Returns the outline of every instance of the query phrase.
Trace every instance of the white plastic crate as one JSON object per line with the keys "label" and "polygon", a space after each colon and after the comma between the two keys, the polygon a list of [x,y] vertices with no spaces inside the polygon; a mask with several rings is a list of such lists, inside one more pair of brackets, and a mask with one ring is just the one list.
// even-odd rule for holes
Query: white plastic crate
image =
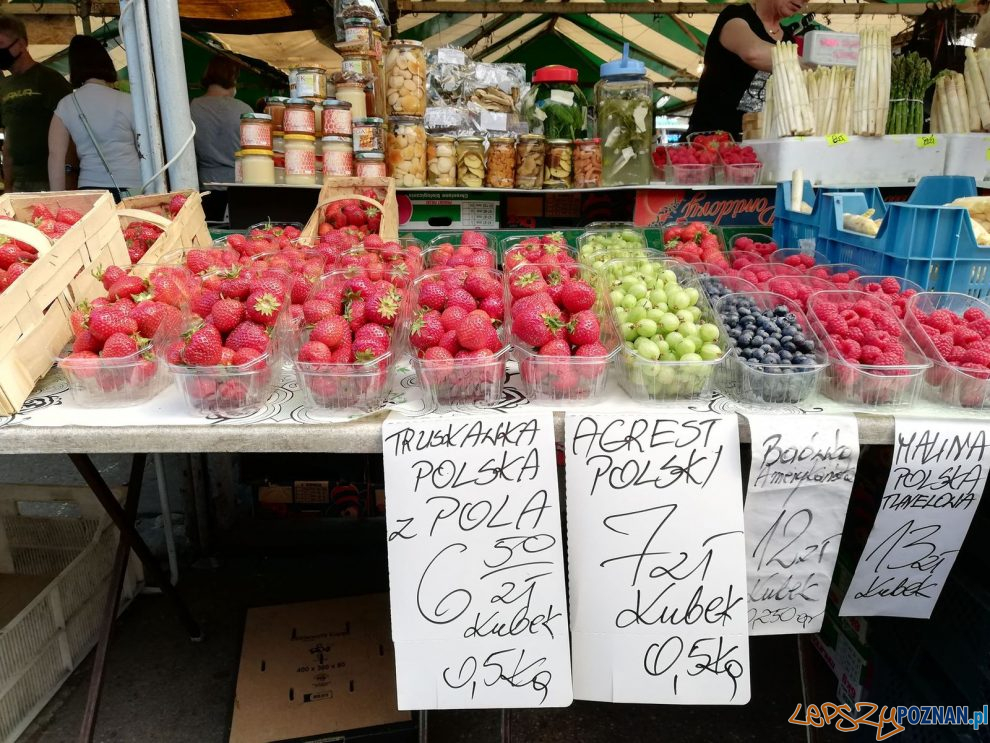
{"label": "white plastic crate", "polygon": [[802,169],[804,179],[823,186],[881,185],[905,185],[915,183],[923,176],[942,174],[945,167],[947,143],[946,135],[937,135],[933,146],[926,146],[929,140],[920,141],[919,135],[890,135],[882,137],[861,137],[849,135],[843,143],[831,144],[828,137],[798,137],[769,140],[747,140],[745,144],[751,146],[764,166],[762,179],[767,185],[790,179],[794,170]]}
{"label": "white plastic crate", "polygon": [[[4,485],[0,490],[0,742],[13,743],[95,645],[119,535],[93,495],[84,488],[37,487]],[[129,561],[121,599],[121,610],[128,605],[144,582],[140,562],[133,554]]]}
{"label": "white plastic crate", "polygon": [[946,139],[947,145],[944,174],[949,175],[971,176],[975,178],[978,184],[984,186],[990,186],[990,134],[970,133],[968,134],[940,134],[936,136]]}

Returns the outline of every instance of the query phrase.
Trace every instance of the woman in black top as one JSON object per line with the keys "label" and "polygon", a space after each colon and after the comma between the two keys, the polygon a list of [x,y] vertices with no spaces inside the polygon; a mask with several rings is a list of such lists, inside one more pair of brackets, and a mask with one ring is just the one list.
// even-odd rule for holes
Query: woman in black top
{"label": "woman in black top", "polygon": [[707,43],[696,103],[689,124],[689,132],[720,130],[731,132],[737,139],[741,136],[743,113],[763,110],[765,84],[771,70],[771,49],[776,42],[790,40],[789,32],[781,28],[780,21],[798,13],[804,8],[807,0],[753,0],[753,2],[729,5],[719,15]]}

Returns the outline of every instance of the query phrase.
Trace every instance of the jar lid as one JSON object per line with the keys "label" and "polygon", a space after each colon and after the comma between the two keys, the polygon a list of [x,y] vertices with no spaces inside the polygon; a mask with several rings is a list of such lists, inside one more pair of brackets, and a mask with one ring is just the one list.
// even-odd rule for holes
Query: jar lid
{"label": "jar lid", "polygon": [[387,42],[387,47],[404,47],[421,48],[425,45],[421,41],[411,40],[398,39]]}
{"label": "jar lid", "polygon": [[294,73],[307,72],[315,72],[325,74],[326,72],[326,68],[318,65],[314,65],[312,66],[298,67],[290,69],[290,75]]}
{"label": "jar lid", "polygon": [[555,82],[578,83],[578,71],[573,68],[567,67],[563,65],[550,65],[538,69],[533,73],[532,83]]}
{"label": "jar lid", "polygon": [[312,107],[313,103],[309,100],[304,98],[290,98],[286,100],[286,105],[296,105],[301,106]]}
{"label": "jar lid", "polygon": [[465,136],[463,137],[458,137],[457,140],[458,143],[483,143],[485,138],[473,136]]}
{"label": "jar lid", "polygon": [[384,125],[384,119],[379,117],[368,117],[366,118],[359,118],[354,120],[353,123],[355,125],[366,125],[364,126],[373,125]]}
{"label": "jar lid", "polygon": [[336,83],[336,88],[338,91],[343,88],[353,88],[360,89],[363,91],[366,86],[366,83],[355,80],[342,80]]}
{"label": "jar lid", "polygon": [[383,152],[360,152],[355,155],[356,160],[373,161],[377,161],[379,160],[384,161],[385,157]]}
{"label": "jar lid", "polygon": [[345,27],[350,26],[371,26],[371,20],[367,18],[359,17],[349,17],[343,19],[343,24]]}
{"label": "jar lid", "polygon": [[451,142],[455,142],[456,140],[455,136],[445,135],[434,135],[430,134],[427,139],[436,142],[442,142],[446,143]]}
{"label": "jar lid", "polygon": [[419,116],[403,115],[399,115],[395,116],[389,116],[389,123],[397,123],[405,125],[418,125],[422,126],[424,121],[423,117]]}
{"label": "jar lid", "polygon": [[551,139],[547,140],[548,144],[554,146],[572,145],[573,140],[567,139]]}
{"label": "jar lid", "polygon": [[249,156],[260,156],[273,157],[273,151],[268,149],[245,149],[237,151],[242,157]]}
{"label": "jar lid", "polygon": [[289,98],[285,96],[272,96],[265,99],[266,104],[278,104],[285,105]]}
{"label": "jar lid", "polygon": [[273,138],[284,138],[284,132],[280,130],[273,130],[272,134]]}
{"label": "jar lid", "polygon": [[369,59],[373,56],[370,51],[360,50],[355,50],[353,51],[342,51],[341,55],[344,61],[351,59]]}
{"label": "jar lid", "polygon": [[341,101],[337,99],[329,98],[322,101],[322,106],[325,108],[338,108],[351,109],[353,105],[349,102]]}
{"label": "jar lid", "polygon": [[489,143],[513,143],[514,145],[515,140],[512,136],[496,136],[494,137],[489,137]]}
{"label": "jar lid", "polygon": [[347,137],[329,135],[322,137],[321,141],[324,143],[345,143],[351,145],[353,140],[349,137]]}
{"label": "jar lid", "polygon": [[300,141],[306,141],[315,142],[315,135],[291,133],[293,134],[286,134],[284,137],[285,140]]}
{"label": "jar lid", "polygon": [[245,113],[240,116],[241,121],[248,120],[253,120],[266,121],[270,122],[272,120],[272,116],[268,114],[258,113]]}
{"label": "jar lid", "polygon": [[623,52],[621,57],[617,60],[605,63],[600,66],[600,74],[602,78],[612,77],[635,76],[642,76],[646,74],[646,69],[644,63],[634,60],[629,57],[629,44],[625,43],[623,47]]}
{"label": "jar lid", "polygon": [[588,138],[586,139],[580,139],[574,140],[574,145],[598,145],[602,142],[600,138]]}
{"label": "jar lid", "polygon": [[541,142],[545,140],[545,138],[543,135],[535,134],[524,134],[519,137],[519,141],[532,142]]}

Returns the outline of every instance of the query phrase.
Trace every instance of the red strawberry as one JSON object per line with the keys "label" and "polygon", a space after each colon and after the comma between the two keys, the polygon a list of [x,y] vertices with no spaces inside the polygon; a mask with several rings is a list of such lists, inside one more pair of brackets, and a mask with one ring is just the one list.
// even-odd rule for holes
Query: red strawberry
{"label": "red strawberry", "polygon": [[597,297],[595,289],[582,279],[564,281],[561,289],[560,302],[563,308],[573,314],[593,307]]}
{"label": "red strawberry", "polygon": [[81,220],[83,216],[82,213],[77,210],[69,208],[59,208],[55,217],[56,221],[64,225],[70,226],[74,225]]}
{"label": "red strawberry", "polygon": [[101,345],[93,336],[89,330],[85,329],[77,333],[72,346],[72,352],[78,352],[85,351],[98,352]]}
{"label": "red strawberry", "polygon": [[110,306],[96,307],[91,311],[88,326],[94,338],[99,342],[103,343],[112,335],[119,333],[126,335],[132,335],[138,332],[138,326],[135,320]]}
{"label": "red strawberry", "polygon": [[345,319],[347,320],[352,331],[356,331],[366,323],[366,303],[362,300],[353,300],[347,304],[345,311]]}
{"label": "red strawberry", "polygon": [[567,338],[572,345],[582,346],[588,344],[595,343],[599,338],[601,330],[599,320],[592,310],[583,310],[571,316],[567,332]]}
{"label": "red strawberry", "polygon": [[226,345],[236,352],[246,348],[252,348],[262,353],[268,350],[270,339],[264,327],[248,320],[244,320],[226,337]]}
{"label": "red strawberry", "polygon": [[180,212],[186,202],[188,197],[184,194],[175,194],[170,200],[168,206],[168,210],[170,217],[174,219]]}
{"label": "red strawberry", "polygon": [[541,292],[545,292],[548,288],[547,284],[542,275],[537,269],[524,272],[518,272],[512,275],[510,282],[510,293],[513,298],[520,298]]}
{"label": "red strawberry", "polygon": [[401,300],[401,296],[395,289],[390,287],[388,291],[376,293],[366,300],[366,316],[367,322],[375,323],[389,327],[393,326],[397,318]]}
{"label": "red strawberry", "polygon": [[176,308],[164,303],[153,300],[140,301],[129,315],[138,323],[138,329],[142,336],[149,339],[154,337],[162,325],[173,328],[178,328],[182,318],[181,312]]}
{"label": "red strawberry", "polygon": [[390,344],[390,337],[386,328],[374,323],[367,323],[356,332],[352,346],[355,359],[361,362],[366,362],[383,355],[388,351]]}
{"label": "red strawberry", "polygon": [[210,318],[213,324],[221,333],[225,335],[229,333],[240,324],[244,317],[245,313],[244,305],[236,299],[221,299],[212,305],[210,313]]}
{"label": "red strawberry", "polygon": [[190,308],[193,313],[204,319],[209,316],[212,306],[221,299],[219,291],[203,291],[193,297]]}
{"label": "red strawberry", "polygon": [[127,276],[127,272],[119,266],[112,265],[101,271],[98,269],[94,272],[94,276],[100,280],[105,290],[109,290],[116,281]]}
{"label": "red strawberry", "polygon": [[91,351],[81,351],[71,353],[60,362],[61,367],[69,370],[78,377],[85,378],[92,378],[97,374],[100,368],[99,356],[95,353]]}
{"label": "red strawberry", "polygon": [[124,297],[132,297],[144,293],[147,288],[145,281],[140,277],[132,275],[125,275],[114,282],[107,291],[107,296],[112,300],[118,299]]}
{"label": "red strawberry", "polygon": [[311,340],[301,346],[298,356],[299,361],[305,363],[332,363],[332,353],[330,348],[326,345],[318,341]]}
{"label": "red strawberry", "polygon": [[194,366],[215,366],[221,362],[222,354],[222,341],[219,331],[213,326],[207,325],[192,332],[187,341],[182,355],[185,363]]}
{"label": "red strawberry", "polygon": [[248,319],[265,326],[273,326],[277,320],[279,311],[282,303],[276,296],[269,292],[259,291],[254,291],[245,302],[245,313]]}
{"label": "red strawberry", "polygon": [[341,316],[332,316],[317,322],[314,326],[310,334],[310,340],[320,342],[332,350],[336,349],[341,343],[345,337],[350,338],[350,329],[347,320]]}
{"label": "red strawberry", "polygon": [[449,353],[452,357],[460,349],[460,345],[458,341],[456,329],[452,329],[445,332],[438,345]]}
{"label": "red strawberry", "polygon": [[477,307],[477,303],[473,296],[465,289],[460,287],[452,289],[447,298],[446,307],[459,307],[469,312],[474,311]]}
{"label": "red strawberry", "polygon": [[536,347],[541,347],[552,339],[557,331],[564,326],[559,309],[555,307],[541,309],[534,305],[531,309],[522,311],[512,319],[512,333],[524,343]]}
{"label": "red strawberry", "polygon": [[54,220],[55,216],[51,212],[48,207],[42,204],[37,204],[32,207],[31,222],[36,226],[45,220]]}
{"label": "red strawberry", "polygon": [[553,339],[539,348],[539,355],[544,356],[571,356],[570,347],[566,341],[558,339]]}
{"label": "red strawberry", "polygon": [[[424,281],[419,287],[418,300],[419,304],[430,309],[439,310],[443,310],[447,302],[447,292],[439,281]],[[472,310],[474,308],[472,301]]]}
{"label": "red strawberry", "polygon": [[490,339],[488,329],[492,327],[492,320],[488,314],[482,310],[474,310],[467,315],[456,330],[458,343],[465,349],[471,351],[476,351],[487,347]]}
{"label": "red strawberry", "polygon": [[498,296],[501,292],[501,286],[497,280],[489,273],[485,271],[471,271],[466,277],[464,283],[464,288],[475,298],[480,300],[492,296]]}
{"label": "red strawberry", "polygon": [[445,331],[454,330],[467,315],[469,311],[463,307],[455,306],[445,308],[441,314],[441,322]]}
{"label": "red strawberry", "polygon": [[504,301],[502,296],[496,295],[483,298],[479,305],[479,309],[483,310],[496,321],[501,322],[504,316]]}
{"label": "red strawberry", "polygon": [[237,366],[241,366],[252,363],[258,359],[263,355],[262,352],[255,348],[251,347],[244,347],[235,351],[232,365]]}
{"label": "red strawberry", "polygon": [[313,299],[305,302],[302,307],[304,320],[307,325],[314,325],[319,321],[335,315],[336,311],[334,306],[331,302],[320,299]]}
{"label": "red strawberry", "polygon": [[425,350],[438,344],[442,338],[445,330],[441,315],[435,310],[420,310],[410,327],[410,340],[414,348],[421,350]]}

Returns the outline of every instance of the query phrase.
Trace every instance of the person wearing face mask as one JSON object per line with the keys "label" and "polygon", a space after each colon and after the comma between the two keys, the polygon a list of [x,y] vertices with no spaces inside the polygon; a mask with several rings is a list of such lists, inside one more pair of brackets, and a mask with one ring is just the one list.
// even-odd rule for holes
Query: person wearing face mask
{"label": "person wearing face mask", "polygon": [[695,106],[689,122],[689,132],[721,130],[731,133],[737,140],[741,139],[743,113],[762,111],[765,98],[765,85],[772,69],[771,51],[776,42],[792,40],[791,32],[781,26],[781,21],[802,11],[808,0],[755,0],[729,5],[719,14],[707,42]]}
{"label": "person wearing face mask", "polygon": [[[59,73],[36,62],[29,53],[27,33],[23,22],[16,17],[0,13],[0,69],[8,70],[10,74],[0,79],[0,127],[5,131],[2,150],[4,191],[44,191],[49,189],[47,133],[57,103],[73,89]],[[66,165],[64,161],[61,165],[64,174]]]}
{"label": "person wearing face mask", "polygon": [[249,105],[234,98],[239,67],[235,61],[223,56],[215,56],[209,63],[201,81],[206,93],[190,102],[190,114],[196,129],[194,141],[200,182],[234,182],[234,154],[240,147],[240,115],[253,112]]}

